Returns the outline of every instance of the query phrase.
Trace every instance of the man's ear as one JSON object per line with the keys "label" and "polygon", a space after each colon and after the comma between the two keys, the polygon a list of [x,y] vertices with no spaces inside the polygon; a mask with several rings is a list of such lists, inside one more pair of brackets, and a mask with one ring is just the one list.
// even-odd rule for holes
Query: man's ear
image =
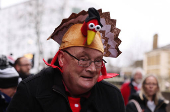
{"label": "man's ear", "polygon": [[15,66],[16,71],[19,71],[20,70],[20,66],[18,65]]}
{"label": "man's ear", "polygon": [[58,60],[60,67],[63,67],[64,63],[64,55],[63,51],[60,51],[58,55]]}

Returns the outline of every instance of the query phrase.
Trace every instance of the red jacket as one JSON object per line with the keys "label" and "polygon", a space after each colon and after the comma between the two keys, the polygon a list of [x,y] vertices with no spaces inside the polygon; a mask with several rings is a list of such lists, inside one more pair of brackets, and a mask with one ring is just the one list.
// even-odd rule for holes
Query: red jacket
{"label": "red jacket", "polygon": [[131,82],[127,82],[123,84],[122,85],[120,89],[121,92],[124,100],[125,105],[127,105],[130,95],[133,95],[131,94],[136,93],[137,89],[137,87],[134,87],[132,84],[132,80]]}

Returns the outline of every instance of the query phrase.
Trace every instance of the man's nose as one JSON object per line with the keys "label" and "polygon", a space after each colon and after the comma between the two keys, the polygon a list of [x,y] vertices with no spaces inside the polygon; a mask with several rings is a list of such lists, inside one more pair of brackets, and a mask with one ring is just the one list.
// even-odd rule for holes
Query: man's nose
{"label": "man's nose", "polygon": [[30,70],[32,66],[31,65],[31,64],[26,67]]}
{"label": "man's nose", "polygon": [[93,61],[88,68],[87,66],[87,70],[92,72],[96,72],[96,67]]}

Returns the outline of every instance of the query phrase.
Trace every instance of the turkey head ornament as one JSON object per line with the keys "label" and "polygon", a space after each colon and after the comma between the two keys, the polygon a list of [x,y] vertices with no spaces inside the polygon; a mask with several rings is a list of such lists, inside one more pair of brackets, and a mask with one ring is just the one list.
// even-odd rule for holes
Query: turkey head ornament
{"label": "turkey head ornament", "polygon": [[87,45],[90,45],[93,41],[97,31],[101,31],[100,30],[102,27],[103,26],[100,21],[100,16],[98,12],[95,8],[89,8],[88,11],[89,16],[85,19],[85,21],[82,26],[81,31],[82,33],[86,38],[84,42],[84,45],[87,41]]}

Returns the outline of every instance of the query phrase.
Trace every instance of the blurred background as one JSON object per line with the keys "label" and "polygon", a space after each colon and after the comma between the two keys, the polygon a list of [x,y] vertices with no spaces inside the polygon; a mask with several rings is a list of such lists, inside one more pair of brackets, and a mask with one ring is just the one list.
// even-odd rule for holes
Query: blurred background
{"label": "blurred background", "polygon": [[114,84],[119,88],[125,79],[131,79],[132,70],[137,67],[143,68],[145,74],[154,74],[158,76],[161,83],[161,88],[162,92],[170,92],[170,14],[170,0],[142,0],[138,1],[134,0],[0,0],[0,53],[10,56],[14,61],[17,57],[24,56],[30,59],[34,65],[31,71],[34,75],[42,69],[46,67],[42,59],[49,60],[47,59],[53,58],[55,54],[58,50],[59,46],[55,41],[47,39],[58,25],[59,25],[63,18],[67,18],[72,12],[77,13],[83,10],[88,10],[89,7],[94,7],[97,9],[102,8],[103,12],[109,11],[112,19],[117,19],[117,28],[122,29],[118,37],[123,41],[119,47],[122,53],[118,58],[110,59],[112,58],[105,58],[107,61],[106,67],[108,73],[117,73],[121,74],[117,77],[107,80],[108,81]]}

